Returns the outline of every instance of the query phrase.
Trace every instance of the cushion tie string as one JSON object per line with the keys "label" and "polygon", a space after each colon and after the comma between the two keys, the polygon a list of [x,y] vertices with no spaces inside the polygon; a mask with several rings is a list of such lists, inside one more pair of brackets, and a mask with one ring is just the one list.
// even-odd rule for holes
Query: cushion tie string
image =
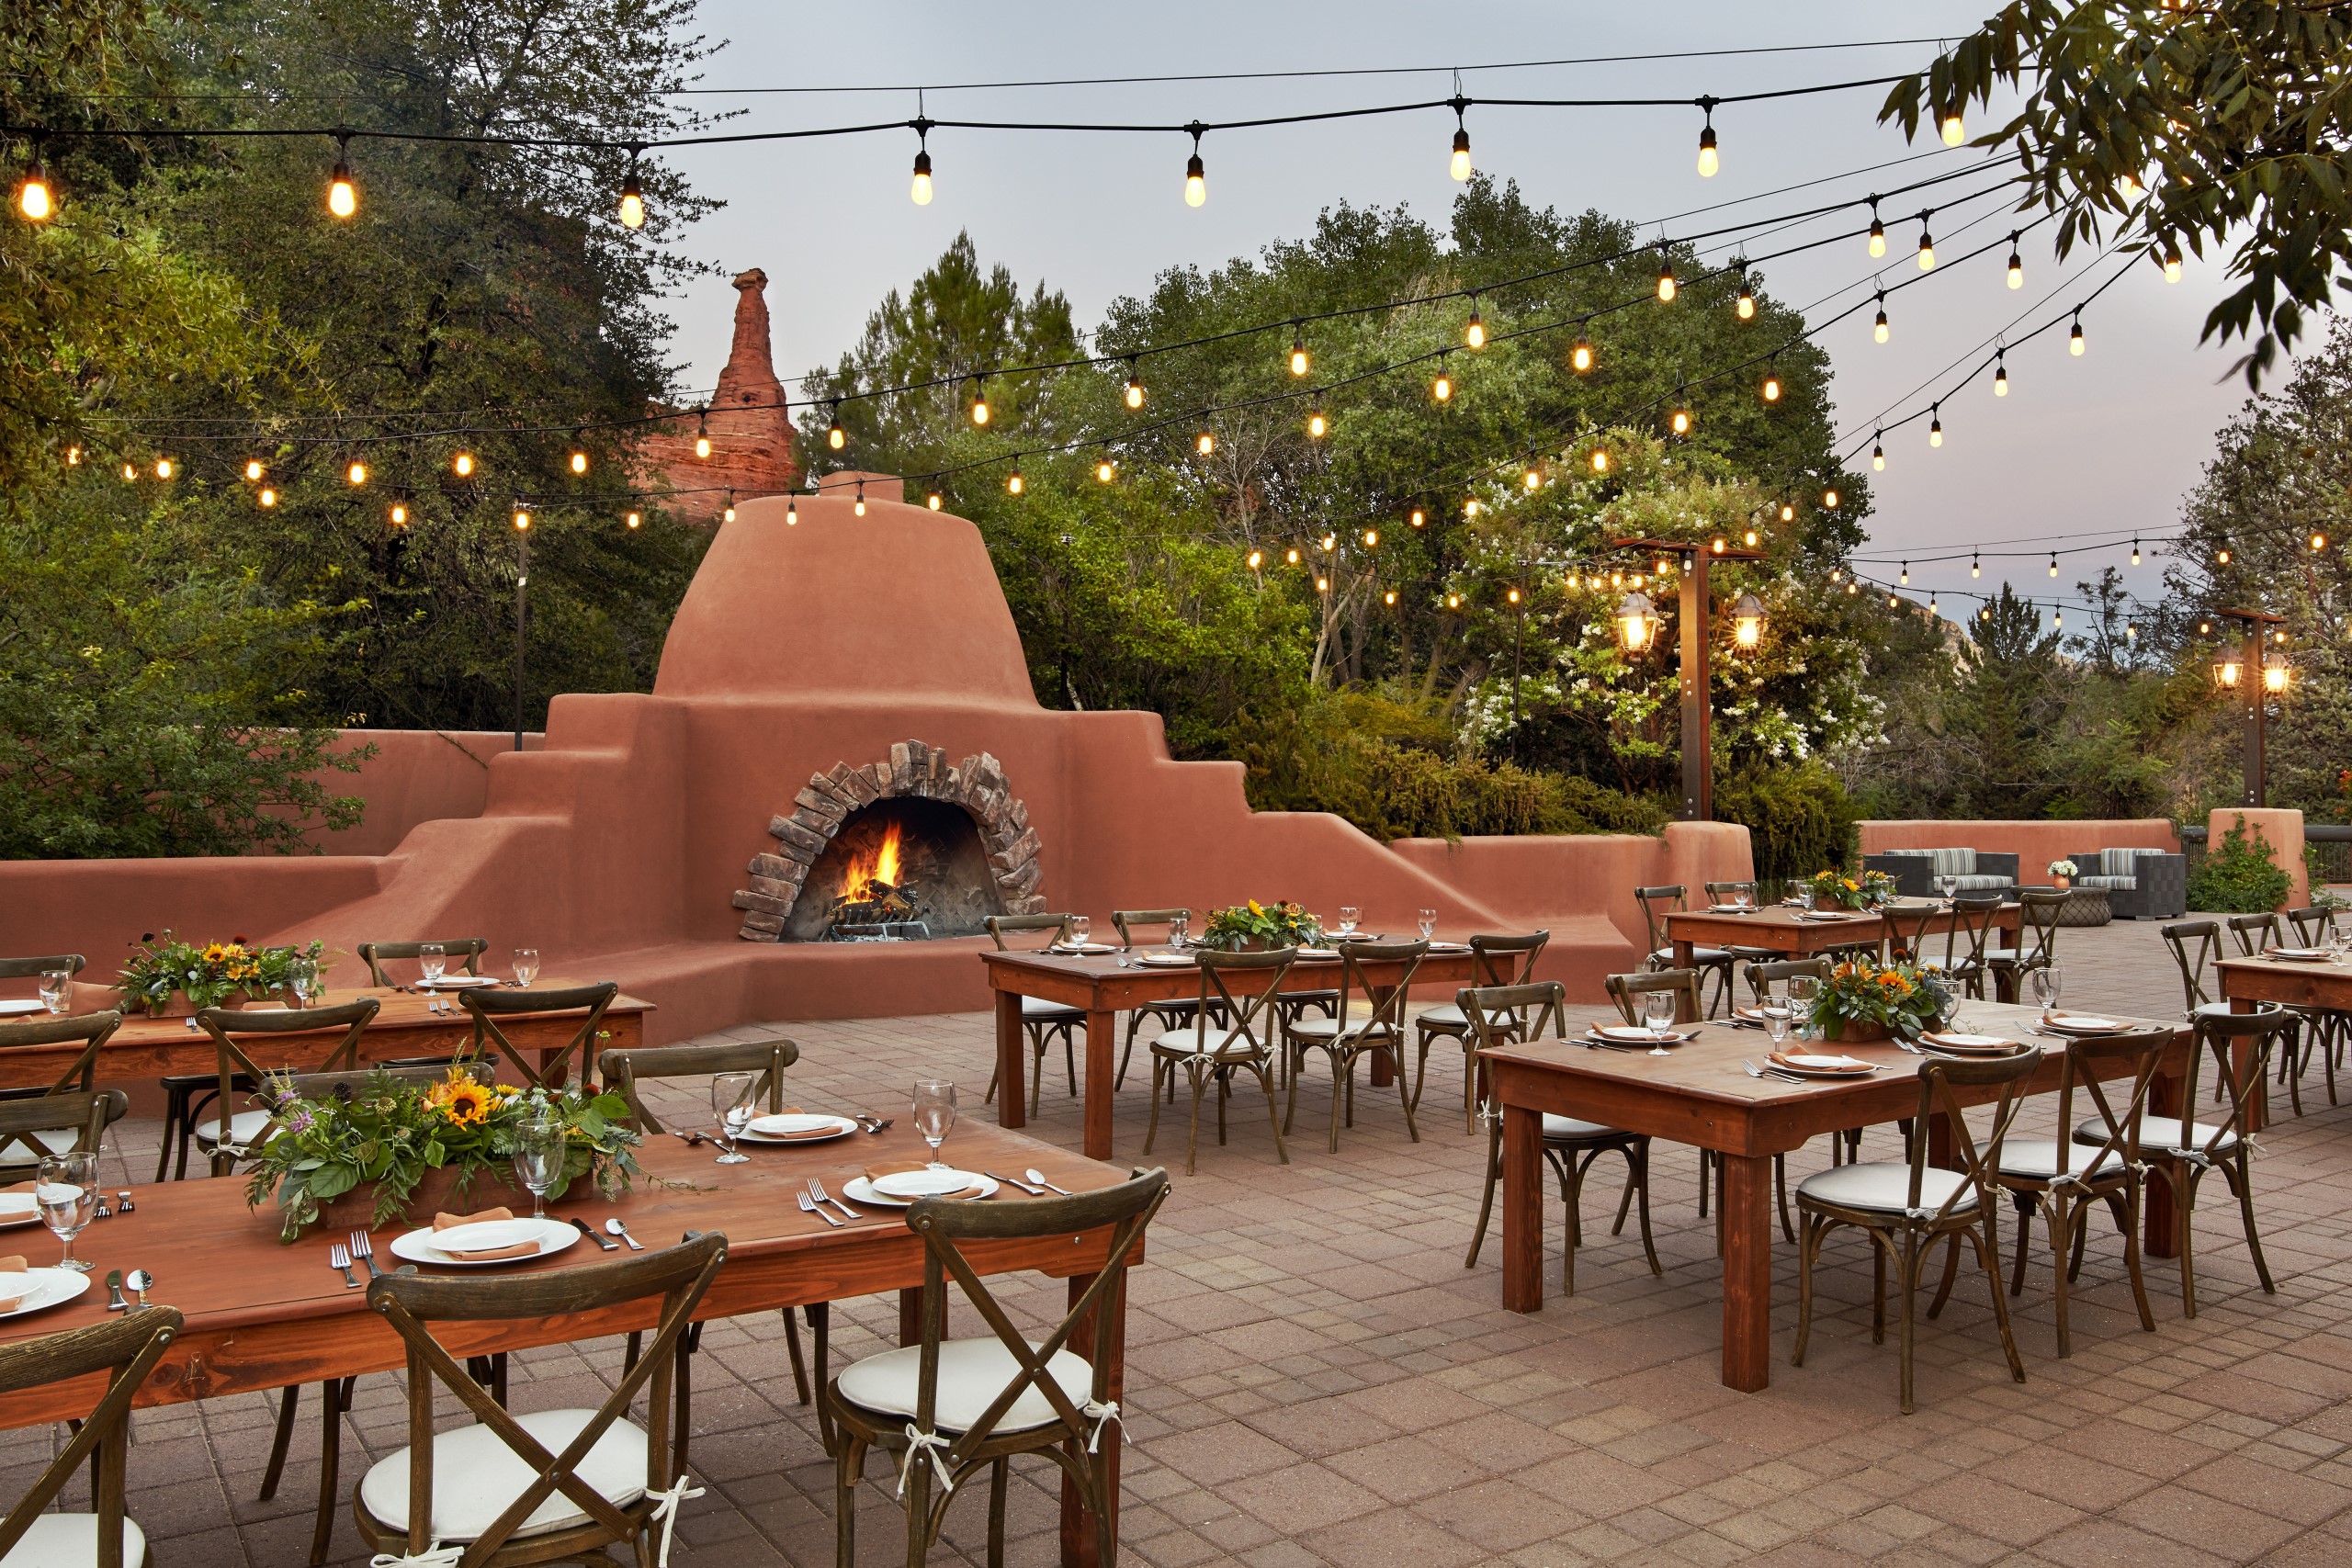
{"label": "cushion tie string", "polygon": [[1097,1452],[1106,1426],[1115,1423],[1124,1427],[1119,1406],[1115,1401],[1098,1403],[1090,1399],[1081,1408],[1081,1413],[1093,1423],[1087,1443],[1087,1451],[1091,1454]]}
{"label": "cushion tie string", "polygon": [[456,1568],[462,1560],[466,1547],[461,1544],[445,1546],[436,1540],[424,1552],[413,1554],[379,1553],[370,1558],[369,1568]]}
{"label": "cushion tie string", "polygon": [[950,1440],[936,1433],[922,1432],[910,1421],[903,1430],[910,1445],[900,1469],[897,1495],[903,1498],[908,1480],[919,1459],[927,1458],[944,1490],[952,1494],[954,1483],[952,1476],[942,1456],[951,1448]]}
{"label": "cushion tie string", "polygon": [[649,1529],[654,1521],[662,1524],[662,1538],[656,1559],[657,1568],[667,1568],[674,1526],[684,1501],[705,1495],[705,1488],[691,1486],[685,1474],[681,1473],[668,1489],[647,1493],[647,1497],[660,1499],[648,1520]]}

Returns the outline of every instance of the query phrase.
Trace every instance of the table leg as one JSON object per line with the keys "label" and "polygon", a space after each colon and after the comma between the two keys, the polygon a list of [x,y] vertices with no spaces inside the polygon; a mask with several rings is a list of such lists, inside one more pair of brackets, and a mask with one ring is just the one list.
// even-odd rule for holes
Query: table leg
{"label": "table leg", "polygon": [[1724,1244],[1723,1382],[1744,1393],[1765,1390],[1770,1382],[1772,1193],[1771,1156],[1728,1154],[1724,1156],[1720,1195]]}
{"label": "table leg", "polygon": [[1113,1156],[1114,1046],[1116,1036],[1116,1014],[1111,1011],[1090,1011],[1087,1015],[1083,1096],[1083,1148],[1088,1158],[1108,1161]]}
{"label": "table leg", "polygon": [[1027,1063],[1022,1023],[1022,996],[1010,990],[994,991],[998,1074],[997,1116],[1001,1126],[1015,1128],[1025,1125],[1027,1095],[1025,1078]]}
{"label": "table leg", "polygon": [[[2258,1132],[2267,1125],[2267,1109],[2269,1091],[2269,1074],[2254,1081],[2248,1121],[2253,1131]],[[2245,1081],[2254,1048],[2253,1042],[2240,1041],[2232,1045],[2233,1076],[2242,1082]],[[2245,998],[2230,998],[2233,1013],[2248,1013],[2259,1010],[2262,1004],[2256,999]],[[2303,1027],[2307,1030],[2312,1026],[2307,1021]]]}
{"label": "table leg", "polygon": [[[2176,1205],[2168,1183],[2152,1168],[2143,1187],[2143,1253],[2146,1258],[2169,1258],[2178,1256],[2176,1242]],[[2151,1081],[2147,1115],[2178,1118],[2183,1115],[2184,1082],[2181,1074],[2160,1071]]]}
{"label": "table leg", "polygon": [[1502,1235],[1504,1306],[1508,1309],[1529,1314],[1539,1310],[1543,1303],[1542,1265],[1543,1243],[1541,1159],[1542,1122],[1539,1111],[1506,1103],[1503,1109],[1503,1142],[1501,1184],[1503,1201]]}
{"label": "table leg", "polygon": [[[1068,1343],[1071,1351],[1091,1361],[1099,1355],[1107,1365],[1109,1399],[1116,1404],[1123,1393],[1125,1321],[1124,1281],[1110,1295],[1105,1343],[1097,1345],[1092,1314],[1077,1327]],[[1065,1471],[1062,1484],[1060,1523],[1061,1562],[1065,1568],[1099,1568],[1094,1526],[1075,1483]],[[1111,1421],[1103,1426],[1097,1458],[1102,1467],[1104,1496],[1111,1514],[1112,1540],[1116,1542],[1123,1434],[1121,1425]],[[1092,1274],[1069,1278],[1068,1301],[1073,1306],[1093,1280]],[[1083,1464],[1090,1456],[1074,1448],[1071,1456]]]}
{"label": "table leg", "polygon": [[[1386,1046],[1374,1049],[1370,1056],[1369,1083],[1373,1088],[1385,1088],[1393,1084],[1399,1066],[1391,1051]],[[1376,1014],[1395,990],[1394,987],[1368,987],[1371,1006]],[[1398,1018],[1401,1025],[1405,1015],[1400,1009]]]}
{"label": "table leg", "polygon": [[1951,1123],[1947,1114],[1939,1111],[1930,1117],[1928,1130],[1928,1164],[1940,1168],[1960,1169]]}
{"label": "table leg", "polygon": [[1695,943],[1689,940],[1676,939],[1672,942],[1674,967],[1687,969],[1694,966]]}

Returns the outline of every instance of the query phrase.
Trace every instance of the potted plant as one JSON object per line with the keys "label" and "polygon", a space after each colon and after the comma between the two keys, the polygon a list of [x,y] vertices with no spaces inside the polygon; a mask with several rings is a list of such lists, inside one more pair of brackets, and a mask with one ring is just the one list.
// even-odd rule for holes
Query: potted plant
{"label": "potted plant", "polygon": [[1815,908],[1837,907],[1855,910],[1878,908],[1892,900],[1898,892],[1894,879],[1883,872],[1867,871],[1858,876],[1849,876],[1837,868],[1817,872],[1811,882]]}
{"label": "potted plant", "polygon": [[1323,931],[1318,918],[1309,913],[1295,902],[1283,901],[1268,907],[1253,899],[1241,906],[1216,909],[1210,916],[1200,937],[1200,945],[1226,951],[1269,950],[1289,947],[1321,945]]}
{"label": "potted plant", "polygon": [[1941,976],[1933,970],[1904,963],[1882,968],[1867,958],[1837,964],[1815,996],[1811,1020],[1819,1036],[1829,1041],[1854,1043],[1898,1038],[1911,1040],[1938,1026],[1951,1006],[1951,995]]}
{"label": "potted plant", "polygon": [[2070,888],[2074,877],[2078,874],[2078,867],[2071,859],[2058,859],[2049,863],[2047,870],[2054,887],[2063,891]]}
{"label": "potted plant", "polygon": [[633,1152],[642,1140],[629,1124],[625,1097],[587,1085],[550,1091],[482,1083],[462,1064],[439,1081],[421,1082],[378,1073],[356,1093],[318,1100],[299,1100],[281,1079],[264,1086],[279,1121],[248,1181],[247,1201],[253,1208],[275,1195],[281,1214],[281,1240],[291,1244],[308,1224],[373,1228],[436,1210],[465,1212],[472,1208],[485,1171],[510,1188],[515,1125],[538,1108],[552,1108],[567,1122],[567,1161],[547,1197],[552,1203],[583,1176],[606,1198],[618,1197],[641,1173]]}
{"label": "potted plant", "polygon": [[322,945],[315,940],[305,948],[253,946],[243,937],[199,945],[178,940],[169,929],[159,938],[146,932],[116,987],[127,1010],[165,1017],[186,1016],[204,1008],[240,1009],[254,1000],[275,997],[299,1006],[292,981],[298,970],[316,976],[327,968]]}

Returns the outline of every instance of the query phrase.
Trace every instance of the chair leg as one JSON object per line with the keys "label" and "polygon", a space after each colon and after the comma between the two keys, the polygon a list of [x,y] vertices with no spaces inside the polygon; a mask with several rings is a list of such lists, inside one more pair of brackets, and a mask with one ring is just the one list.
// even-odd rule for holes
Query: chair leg
{"label": "chair leg", "polygon": [[[1262,1064],[1254,1060],[1249,1064],[1266,1097],[1271,1125],[1278,1156],[1278,1163],[1285,1165],[1289,1164],[1283,1140],[1283,1129],[1276,1109],[1273,1085],[1268,1068]],[[1488,1196],[1490,1201],[1492,1190],[1490,1185]],[[1473,1253],[1475,1258],[1476,1245],[1474,1241]]]}
{"label": "chair leg", "polygon": [[[1645,1136],[1634,1145],[1638,1153],[1637,1206],[1639,1229],[1645,1258],[1654,1277],[1662,1277],[1662,1266],[1655,1248],[1652,1233],[1648,1190],[1650,1140]],[[1634,1153],[1629,1152],[1629,1164],[1635,1160]]]}
{"label": "chair leg", "polygon": [[[1898,1261],[1900,1276],[1899,1326],[1899,1402],[1902,1414],[1915,1413],[1914,1382],[1914,1352],[1916,1338],[1916,1299],[1920,1256],[1917,1235],[1906,1227]],[[1996,1281],[1995,1294],[1999,1295]]]}
{"label": "chair leg", "polygon": [[1041,1110],[1043,1066],[1050,1046],[1049,1032],[1040,1029],[1032,1036],[1033,1053],[1029,1083],[1030,1096],[1029,1116],[1034,1120],[1039,1117]]}
{"label": "chair leg", "polygon": [[865,1449],[865,1441],[844,1431],[836,1458],[836,1568],[855,1568],[855,1487],[862,1471]]}
{"label": "chair leg", "polygon": [[[791,1363],[797,1403],[805,1406],[810,1404],[812,1393],[797,1325],[791,1308],[786,1306],[780,1313],[786,1337],[788,1356]],[[638,1336],[632,1335],[630,1339],[635,1340]]]}
{"label": "chair leg", "polygon": [[1114,1080],[1114,1092],[1123,1088],[1131,1057],[1136,1035],[1144,1018],[1148,1016],[1147,1010],[1137,1009],[1129,1013],[1124,1045]]}
{"label": "chair leg", "polygon": [[[2087,1213],[2080,1203],[2072,1203],[2063,1193],[2054,1196],[2045,1212],[2054,1260],[2070,1250],[2069,1245],[2078,1226],[2086,1234]],[[2071,1357],[2071,1342],[2069,1311],[2069,1269],[2053,1268],[2053,1306],[2057,1356],[2063,1359]],[[2020,1247],[2022,1251],[2024,1224],[2020,1224]]]}
{"label": "chair leg", "polygon": [[2155,1325],[2143,1280],[2140,1236],[2143,1219],[2143,1189],[2141,1181],[2135,1178],[2128,1182],[2118,1220],[2124,1240],[2127,1270],[2143,1331],[2154,1333]]}
{"label": "chair leg", "polygon": [[2261,1247],[2251,1197],[2250,1168],[2246,1160],[2241,1159],[2223,1164],[2221,1168],[2239,1201],[2245,1237],[2265,1293],[2277,1293]]}
{"label": "chair leg", "polygon": [[269,1501],[274,1495],[281,1477],[283,1465],[289,1447],[300,1384],[288,1384],[282,1390],[270,1454],[258,1495],[259,1501]]}
{"label": "chair leg", "polygon": [[2031,1234],[2030,1220],[2034,1201],[2032,1195],[2023,1190],[2016,1190],[2011,1195],[2018,1216],[2018,1232],[2015,1260],[2010,1290],[2011,1295],[2021,1295],[2026,1273]]}
{"label": "chair leg", "polygon": [[1581,1244],[1581,1194],[1583,1176],[1593,1156],[1589,1155],[1581,1162],[1572,1156],[1564,1161],[1560,1173],[1562,1194],[1566,1213],[1562,1281],[1562,1295],[1572,1297],[1575,1292],[1575,1259]]}
{"label": "chair leg", "polygon": [[[1944,1265],[1937,1292],[1930,1303],[1927,1315],[1931,1321],[1938,1318],[1947,1303],[1956,1277],[1959,1256],[1959,1235],[1954,1232],[1945,1253]],[[1920,1264],[1924,1269],[1926,1257],[1923,1253]],[[1998,1280],[1996,1269],[1995,1276],[1995,1282],[1997,1289]]]}
{"label": "chair leg", "polygon": [[1791,1364],[1802,1368],[1808,1345],[1814,1308],[1814,1263],[1826,1223],[1817,1215],[1806,1214],[1799,1247],[1800,1283],[1799,1315]]}
{"label": "chair leg", "polygon": [[1699,1151],[1700,1164],[1699,1181],[1698,1215],[1702,1219],[1708,1216],[1711,1178],[1715,1167],[1715,1156],[1712,1151],[1702,1149]]}
{"label": "chair leg", "polygon": [[1396,1075],[1403,1112],[1408,1134],[1408,1141],[1417,1144],[1419,1140],[1414,1098],[1407,1096],[1404,1091],[1404,1076],[1400,1061],[1397,1065]]}
{"label": "chair leg", "polygon": [[1003,1568],[1006,1497],[1009,1459],[1001,1456],[990,1464],[989,1510],[987,1546],[987,1561],[989,1568]]}
{"label": "chair leg", "polygon": [[1786,1169],[1786,1154],[1776,1154],[1773,1157],[1775,1193],[1780,1220],[1785,1240],[1792,1243],[1795,1237],[1787,1194]]}
{"label": "chair leg", "polygon": [[339,1454],[343,1419],[356,1379],[344,1379],[340,1383],[331,1381],[322,1385],[322,1416],[320,1487],[312,1542],[308,1562],[314,1568],[325,1562],[330,1549],[338,1500]]}
{"label": "chair leg", "polygon": [[1160,1092],[1163,1071],[1171,1070],[1173,1066],[1155,1053],[1151,1060],[1150,1111],[1143,1150],[1147,1156],[1152,1151],[1159,1123],[1161,1101]]}
{"label": "chair leg", "polygon": [[1066,1074],[1069,1095],[1073,1099],[1078,1098],[1080,1092],[1077,1078],[1074,1052],[1074,1027],[1065,1026],[1061,1032],[1065,1052]]}
{"label": "chair leg", "polygon": [[1192,1092],[1192,1100],[1188,1130],[1186,1171],[1189,1176],[1196,1170],[1196,1156],[1201,1105],[1205,1086],[1205,1079],[1196,1058],[1184,1063]]}
{"label": "chair leg", "polygon": [[1993,1299],[1996,1323],[2014,1382],[2026,1382],[2026,1371],[2015,1341],[2013,1328],[2005,1296],[2000,1288],[1997,1258],[1985,1235],[1972,1228],[1966,1233],[1973,1243],[1977,1258],[1987,1278],[1989,1292]]}
{"label": "chair leg", "polygon": [[2193,1206],[2198,1182],[2195,1168],[2186,1168],[2177,1175],[2168,1169],[2164,1176],[2175,1191],[2176,1243],[2180,1269],[2185,1317],[2193,1319],[2197,1315],[2193,1275]]}
{"label": "chair leg", "polygon": [[1475,1267],[1488,1226],[1500,1174],[1501,1127],[1498,1121],[1491,1128],[1486,1179],[1479,1213],[1464,1266],[1466,1269]]}
{"label": "chair leg", "polygon": [[1872,1240],[1873,1270],[1872,1339],[1874,1344],[1883,1344],[1885,1336],[1885,1267],[1889,1244],[1875,1231],[1866,1231]]}

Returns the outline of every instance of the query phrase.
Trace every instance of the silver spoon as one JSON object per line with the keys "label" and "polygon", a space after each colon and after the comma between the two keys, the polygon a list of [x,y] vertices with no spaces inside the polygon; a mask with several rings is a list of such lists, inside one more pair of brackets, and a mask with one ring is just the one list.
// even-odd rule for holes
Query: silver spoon
{"label": "silver spoon", "polygon": [[1045,1189],[1013,1178],[997,1173],[983,1172],[997,1179],[1007,1182],[1019,1188],[1033,1196],[1044,1195]]}
{"label": "silver spoon", "polygon": [[642,1244],[637,1243],[620,1218],[615,1216],[607,1219],[605,1227],[607,1234],[621,1238],[628,1246],[630,1250],[644,1250]]}
{"label": "silver spoon", "polygon": [[142,1308],[148,1305],[147,1293],[154,1282],[153,1277],[150,1271],[141,1269],[131,1271],[125,1280],[125,1284],[139,1296],[138,1304]]}
{"label": "silver spoon", "polygon": [[1030,1168],[1023,1172],[1028,1181],[1066,1196],[1075,1195],[1069,1190],[1048,1180],[1040,1170],[1035,1168]]}

